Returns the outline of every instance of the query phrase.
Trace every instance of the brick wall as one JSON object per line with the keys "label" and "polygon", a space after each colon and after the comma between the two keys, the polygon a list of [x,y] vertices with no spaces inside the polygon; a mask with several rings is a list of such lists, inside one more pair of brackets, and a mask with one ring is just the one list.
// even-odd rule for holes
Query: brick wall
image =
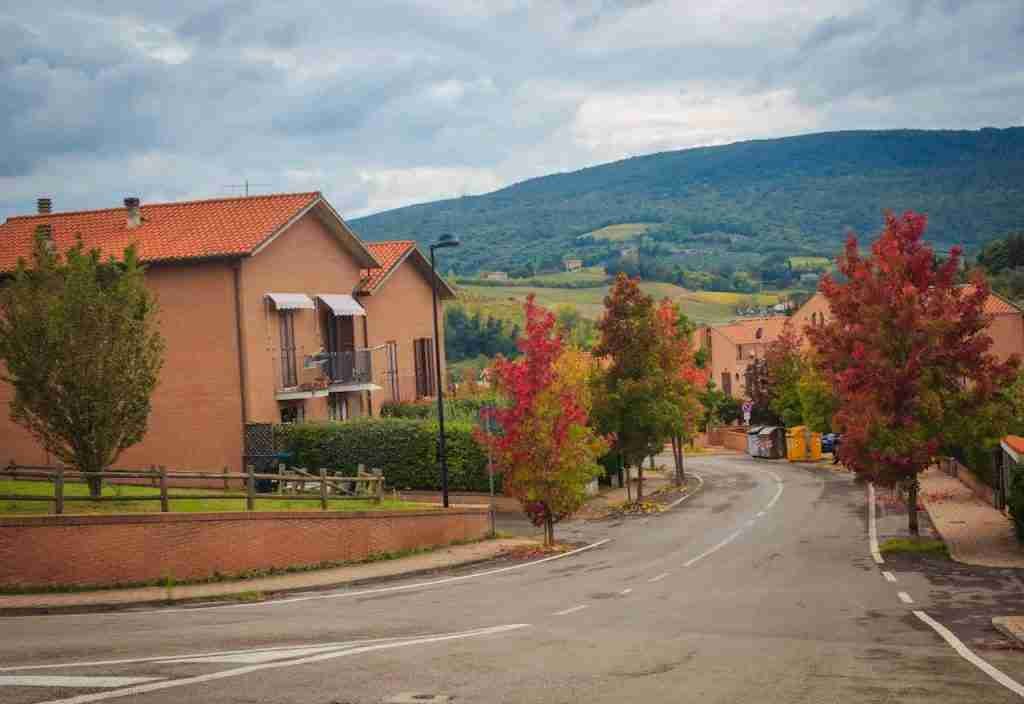
{"label": "brick wall", "polygon": [[69,584],[100,585],[153,581],[170,576],[177,580],[199,579],[218,573],[228,575],[250,570],[315,564],[327,561],[359,560],[373,554],[436,546],[484,537],[489,529],[488,513],[484,507],[462,507],[447,511],[285,512],[12,517],[0,519],[0,586]]}

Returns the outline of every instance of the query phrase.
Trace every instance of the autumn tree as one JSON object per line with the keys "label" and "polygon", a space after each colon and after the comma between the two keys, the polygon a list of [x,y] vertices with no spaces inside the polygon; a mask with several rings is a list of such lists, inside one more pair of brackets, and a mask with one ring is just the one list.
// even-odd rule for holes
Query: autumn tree
{"label": "autumn tree", "polygon": [[[819,368],[837,395],[839,407],[834,420],[844,434],[839,453],[843,462],[860,475],[883,485],[906,484],[910,532],[918,534],[917,514],[918,474],[933,462],[940,447],[953,438],[952,429],[982,415],[994,419],[1018,364],[1016,358],[1001,364],[990,352],[992,341],[985,331],[991,319],[983,310],[990,289],[980,274],[968,288],[955,285],[961,256],[959,248],[953,248],[948,259],[937,263],[931,248],[923,240],[927,217],[910,212],[900,217],[887,213],[884,230],[867,255],[860,254],[856,237],[851,235],[837,264],[845,282],[826,275],[819,286],[829,303],[831,314],[826,325],[808,327],[806,332],[817,350]],[[990,425],[989,432],[1000,432]]]}
{"label": "autumn tree", "polygon": [[517,497],[535,525],[544,526],[546,546],[554,542],[554,524],[575,512],[585,501],[585,486],[602,472],[597,460],[608,449],[608,443],[587,425],[591,404],[590,391],[594,365],[591,357],[578,349],[567,347],[557,333],[555,316],[537,305],[531,293],[525,305],[526,328],[524,336],[519,340],[520,358],[514,360],[498,357],[491,368],[496,389],[508,402],[495,410],[495,419],[500,429],[496,435],[480,435],[480,439],[493,449],[496,466],[503,471],[503,489]]}
{"label": "autumn tree", "polygon": [[799,398],[802,421],[812,432],[826,433],[831,431],[833,415],[837,409],[837,402],[831,386],[819,370],[812,352],[804,364],[800,377],[797,383],[797,394]]}
{"label": "autumn tree", "polygon": [[658,454],[670,436],[667,419],[674,411],[671,400],[666,393],[659,357],[660,345],[654,300],[641,291],[637,281],[620,273],[604,302],[606,310],[598,323],[600,338],[592,353],[604,361],[606,368],[597,379],[594,394],[594,416],[599,430],[615,438],[615,450],[619,453],[627,467],[631,465],[638,468],[638,502],[643,496],[643,459]]}
{"label": "autumn tree", "polygon": [[694,326],[675,304],[667,298],[662,300],[656,311],[655,324],[658,364],[662,379],[662,393],[667,402],[663,410],[664,432],[668,434],[672,444],[676,483],[685,482],[684,447],[696,433],[704,411],[699,395],[707,382],[707,372],[696,365],[692,338]]}
{"label": "autumn tree", "polygon": [[102,260],[98,251],[85,251],[80,241],[62,257],[51,249],[50,240],[42,233],[37,237],[30,264],[20,260],[12,279],[0,289],[0,356],[3,378],[15,392],[9,408],[12,420],[26,428],[50,454],[85,474],[92,497],[100,496],[102,481],[96,474],[113,464],[125,449],[139,442],[146,433],[150,408],[150,397],[158,381],[164,345],[157,328],[155,300],[144,284],[144,271],[132,246],[125,250],[123,260]]}

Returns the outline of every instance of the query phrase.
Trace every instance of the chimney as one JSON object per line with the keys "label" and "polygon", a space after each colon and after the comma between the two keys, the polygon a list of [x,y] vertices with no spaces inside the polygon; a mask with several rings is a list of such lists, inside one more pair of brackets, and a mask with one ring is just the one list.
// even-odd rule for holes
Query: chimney
{"label": "chimney", "polygon": [[50,214],[52,211],[52,201],[50,197],[41,197],[37,199],[37,208],[38,214]]}
{"label": "chimney", "polygon": [[140,199],[137,197],[128,197],[123,200],[127,213],[127,229],[135,229],[142,225],[143,221],[140,209]]}

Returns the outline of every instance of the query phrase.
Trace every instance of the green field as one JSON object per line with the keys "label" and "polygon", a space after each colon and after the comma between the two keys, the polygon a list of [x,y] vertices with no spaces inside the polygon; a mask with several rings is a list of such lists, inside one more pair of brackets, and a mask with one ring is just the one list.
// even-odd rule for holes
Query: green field
{"label": "green field", "polygon": [[[168,493],[186,498],[170,499],[171,512],[224,512],[245,510],[245,499],[190,499],[188,495],[212,495],[220,492],[208,489],[185,489],[171,488]],[[65,514],[95,514],[160,512],[160,502],[155,500],[109,502],[77,501],[65,503]],[[424,504],[384,498],[380,504],[367,500],[329,500],[329,509],[334,511],[379,510],[412,510],[426,508]],[[53,486],[51,482],[0,479],[0,495],[53,496]],[[255,505],[256,511],[278,511],[321,510],[317,500],[298,500],[284,497],[267,499],[256,498]],[[53,503],[44,501],[19,501],[0,499],[0,514],[52,513]],[[159,489],[152,487],[108,484],[103,487],[103,496],[159,496]],[[66,483],[65,496],[88,496],[87,485],[79,483]],[[245,492],[240,489],[232,493]]]}
{"label": "green field", "polygon": [[802,256],[794,256],[789,258],[789,264],[793,271],[802,272],[807,272],[824,271],[830,269],[832,263],[830,259],[826,257]]}
{"label": "green field", "polygon": [[561,272],[550,274],[544,274],[533,277],[532,281],[536,281],[539,285],[550,284],[592,282],[597,287],[606,281],[608,277],[603,267],[597,267],[587,267],[575,272]]}
{"label": "green field", "polygon": [[653,223],[622,223],[624,224],[611,225],[595,230],[584,235],[581,237],[589,237],[597,240],[620,241],[624,241],[632,239],[643,234],[656,225]]}
{"label": "green field", "polygon": [[[460,287],[461,299],[471,310],[479,310],[482,314],[513,321],[521,324],[523,320],[522,306],[528,293],[534,293],[541,305],[553,309],[562,304],[573,304],[582,315],[594,319],[599,318],[603,311],[603,300],[608,290],[608,285],[582,289],[479,286],[465,285]],[[667,297],[677,302],[688,317],[699,324],[715,324],[729,321],[736,317],[734,310],[738,303],[753,300],[762,305],[772,305],[780,300],[780,293],[747,294],[722,292],[691,291],[669,283],[653,282],[641,282],[641,289],[658,300]]]}

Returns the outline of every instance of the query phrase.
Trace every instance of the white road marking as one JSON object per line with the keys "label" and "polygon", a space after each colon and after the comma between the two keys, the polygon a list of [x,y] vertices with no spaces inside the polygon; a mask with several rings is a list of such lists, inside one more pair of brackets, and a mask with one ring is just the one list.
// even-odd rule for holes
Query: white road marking
{"label": "white road marking", "polygon": [[510,624],[506,625],[427,637],[414,638],[390,643],[381,643],[334,652],[318,654],[296,660],[255,664],[187,678],[148,683],[110,691],[76,696],[68,698],[43,702],[38,704],[83,704],[156,691],[245,675],[257,671],[302,665],[381,650],[503,633],[527,627],[531,624]]}
{"label": "white road marking", "polygon": [[670,510],[697,494],[702,488],[704,484],[703,478],[698,474],[694,472],[689,472],[689,474],[697,478],[698,482],[698,486],[694,488],[694,490],[674,501],[667,506],[667,510]]}
{"label": "white road marking", "polygon": [[117,616],[132,616],[142,614],[156,614],[259,607],[268,607],[317,600],[355,597],[374,594],[413,590],[468,580],[518,570],[581,553],[601,546],[611,542],[612,538],[606,538],[574,550],[521,564],[436,580],[374,589],[345,592],[309,595],[259,602],[186,608],[158,609],[139,611],[127,611],[117,612]]}
{"label": "white road marking", "polygon": [[[689,567],[724,547],[733,541],[743,533],[744,528],[740,528],[707,550],[684,563],[683,567]],[[778,501],[782,494],[784,489],[784,485],[781,478],[777,473],[773,472],[768,473],[778,482],[778,488],[775,494],[763,510],[765,512],[769,511]]]}
{"label": "white road marking", "polygon": [[619,592],[622,595],[626,595],[632,592],[634,590],[631,588],[627,588]]}
{"label": "white road marking", "polygon": [[74,688],[114,688],[166,679],[162,677],[132,677],[88,676],[12,675],[0,676],[0,686]]}
{"label": "white road marking", "polygon": [[909,604],[914,603],[913,600],[907,592],[900,591],[902,592],[898,592],[898,596],[900,600],[904,603]]}
{"label": "white road marking", "polygon": [[[225,657],[242,654],[259,653],[273,653],[283,651],[290,651],[309,646],[297,645],[263,648],[206,652],[128,659],[114,659],[108,660],[55,663],[42,665],[12,666],[0,668],[0,672],[9,672],[14,671],[21,672],[37,670],[101,666],[146,663],[159,663],[194,658],[206,658]],[[321,643],[317,647],[340,649],[384,642],[392,642],[405,640],[421,636],[406,636],[375,639]]]}
{"label": "white road marking", "polygon": [[963,658],[980,669],[997,682],[1019,696],[1024,697],[1024,686],[1019,683],[977,655],[972,651],[950,631],[940,623],[933,619],[924,612],[916,609],[913,614],[933,629],[941,637]]}
{"label": "white road marking", "polygon": [[882,574],[887,581],[894,584],[897,580],[895,576],[892,572],[888,571],[882,571]]}
{"label": "white road marking", "polygon": [[875,490],[872,482],[868,484],[869,540],[869,544],[871,553],[874,560],[877,564],[884,564],[884,561],[879,550],[877,535],[875,498]]}
{"label": "white road marking", "polygon": [[188,657],[163,661],[165,663],[232,663],[251,664],[281,660],[297,657],[301,657],[318,653],[339,650],[348,647],[355,647],[355,645],[327,645],[312,647],[302,647],[273,651],[256,651],[243,653],[197,657]]}
{"label": "white road marking", "polygon": [[665,572],[655,576],[648,580],[649,583],[657,582],[667,577],[669,573]]}
{"label": "white road marking", "polygon": [[583,605],[579,605],[560,611],[554,613],[553,615],[560,616],[566,615],[580,611],[589,607],[590,606],[585,604]]}

